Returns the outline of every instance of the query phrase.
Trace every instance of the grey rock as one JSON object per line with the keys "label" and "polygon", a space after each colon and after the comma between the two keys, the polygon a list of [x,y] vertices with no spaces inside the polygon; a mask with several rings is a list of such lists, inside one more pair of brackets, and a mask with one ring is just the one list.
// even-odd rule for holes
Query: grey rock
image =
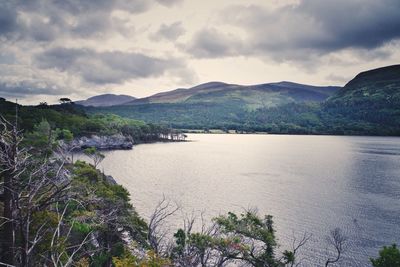
{"label": "grey rock", "polygon": [[117,184],[116,180],[112,177],[114,176],[109,175],[105,175],[105,177],[106,181],[110,184],[115,185]]}
{"label": "grey rock", "polygon": [[131,149],[134,143],[132,139],[120,134],[110,136],[103,136],[93,135],[89,137],[82,137],[74,139],[69,145],[69,147],[77,149],[83,149],[91,147],[94,147],[99,150],[125,149]]}

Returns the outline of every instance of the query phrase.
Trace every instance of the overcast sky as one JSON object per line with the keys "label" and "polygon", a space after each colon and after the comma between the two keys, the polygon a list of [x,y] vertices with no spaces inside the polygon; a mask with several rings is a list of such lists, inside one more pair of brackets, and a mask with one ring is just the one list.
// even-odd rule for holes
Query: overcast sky
{"label": "overcast sky", "polygon": [[0,96],[10,99],[18,98],[24,103],[53,102],[60,97],[69,97],[76,100],[103,93],[125,94],[140,97],[181,87],[189,87],[209,81],[221,81],[240,84],[255,84],[285,80],[316,85],[343,85],[361,71],[383,66],[400,63],[400,0],[394,0],[258,0],[124,0],[29,0],[24,1],[0,0]]}

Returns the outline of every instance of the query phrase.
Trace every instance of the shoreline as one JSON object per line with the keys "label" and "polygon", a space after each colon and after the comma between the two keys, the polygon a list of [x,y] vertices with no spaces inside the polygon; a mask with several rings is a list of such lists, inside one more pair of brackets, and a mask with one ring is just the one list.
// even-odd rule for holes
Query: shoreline
{"label": "shoreline", "polygon": [[219,129],[213,129],[208,132],[203,131],[205,130],[199,130],[180,129],[183,133],[188,134],[213,134],[220,135],[218,134],[241,135],[282,135],[303,136],[336,136],[341,137],[339,136],[348,137],[400,137],[400,135],[376,135],[356,134],[342,134],[320,133],[287,133],[265,132],[235,132],[235,130],[229,130],[229,132],[226,132]]}
{"label": "shoreline", "polygon": [[185,139],[174,139],[160,138],[152,140],[142,141],[144,140],[136,141],[131,137],[128,137],[121,134],[106,136],[108,135],[99,135],[85,136],[74,138],[71,142],[62,144],[69,150],[77,152],[83,152],[85,149],[93,147],[100,151],[126,150],[130,150],[136,145],[142,144],[161,143],[166,143],[185,142],[190,141]]}

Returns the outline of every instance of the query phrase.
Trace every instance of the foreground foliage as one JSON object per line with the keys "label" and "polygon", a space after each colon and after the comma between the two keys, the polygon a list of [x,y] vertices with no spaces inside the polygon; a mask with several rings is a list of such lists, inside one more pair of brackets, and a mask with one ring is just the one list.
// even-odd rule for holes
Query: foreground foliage
{"label": "foreground foliage", "polygon": [[23,146],[23,138],[14,126],[3,120],[1,124],[0,147],[0,167],[1,193],[0,211],[2,215],[0,220],[1,246],[1,262],[14,266],[70,266],[79,261],[82,265],[85,261],[94,266],[110,266],[112,262],[112,257],[119,256],[125,251],[125,239],[135,240],[142,248],[146,248],[146,235],[147,225],[138,215],[130,203],[129,194],[126,189],[111,180],[92,165],[79,161],[72,163],[65,160],[57,146],[57,137],[50,136],[45,122],[40,124],[32,134],[39,142],[28,142]]}
{"label": "foreground foliage", "polygon": [[394,243],[393,245],[388,247],[384,246],[382,250],[379,251],[379,257],[375,259],[371,259],[372,265],[375,267],[393,267],[400,266],[400,251]]}
{"label": "foreground foliage", "polygon": [[[170,206],[170,202],[163,200],[156,208],[148,223],[138,215],[131,203],[128,191],[95,167],[104,155],[91,148],[85,152],[93,158],[94,165],[81,161],[71,162],[58,144],[59,139],[72,139],[72,134],[66,129],[58,130],[52,129],[49,123],[44,120],[34,127],[32,132],[26,133],[25,138],[14,125],[1,118],[0,126],[0,264],[11,266],[138,266],[143,267],[182,266],[228,266],[233,263],[242,266],[269,267],[298,266],[300,262],[299,252],[311,236],[306,234],[294,244],[291,249],[278,253],[272,216],[260,217],[256,211],[248,210],[240,214],[230,213],[214,218],[211,224],[206,223],[196,232],[194,218],[186,220],[183,227],[178,229],[170,239],[162,224],[170,216],[179,209]],[[341,259],[347,239],[340,229],[334,229],[328,239],[336,256],[327,258],[325,266],[330,266]],[[389,267],[398,266],[400,253],[394,244],[392,247],[384,247],[378,259],[370,259],[374,267]]]}
{"label": "foreground foliage", "polygon": [[12,103],[0,98],[0,115],[9,121],[15,121],[16,108],[18,113],[18,128],[23,130],[26,133],[36,130],[35,127],[41,127],[40,123],[44,121],[48,122],[50,129],[64,131],[62,138],[67,139],[68,132],[76,137],[95,135],[106,135],[122,134],[130,137],[137,143],[171,139],[175,140],[181,137],[180,133],[170,128],[165,125],[149,123],[133,119],[123,118],[116,115],[102,114],[88,116],[82,108],[72,103],[50,106],[41,104],[37,106],[23,106]]}

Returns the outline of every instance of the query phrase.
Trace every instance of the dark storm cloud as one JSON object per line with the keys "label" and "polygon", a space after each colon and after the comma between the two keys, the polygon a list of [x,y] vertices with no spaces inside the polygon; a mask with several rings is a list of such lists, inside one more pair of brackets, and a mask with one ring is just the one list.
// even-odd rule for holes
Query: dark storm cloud
{"label": "dark storm cloud", "polygon": [[85,49],[76,49],[58,48],[54,48],[37,55],[34,59],[36,64],[41,68],[45,69],[48,68],[53,68],[57,69],[61,71],[65,71],[69,68],[73,67],[73,65],[77,62],[79,58],[83,58],[89,54],[93,54],[93,51],[89,51]]}
{"label": "dark storm cloud", "polygon": [[151,38],[152,39],[157,41],[162,39],[166,39],[172,41],[174,41],[185,33],[185,30],[183,26],[182,22],[174,22],[176,23],[168,24],[162,24],[156,33],[155,33],[150,36]]}
{"label": "dark storm cloud", "polygon": [[[139,53],[115,51],[99,52],[92,48],[85,48],[85,44],[89,41],[97,42],[114,38],[131,39],[135,31],[129,18],[137,14],[146,12],[153,6],[161,4],[167,7],[171,7],[182,2],[181,0],[169,0],[165,1],[147,0],[38,0],[20,1],[16,0],[4,1],[0,0],[0,91],[2,95],[26,96],[34,94],[66,94],[77,93],[77,88],[97,88],[104,84],[119,84],[129,80],[152,77],[159,77],[166,73],[174,77],[191,76],[183,60],[171,57],[161,58]],[[161,28],[160,34],[165,38],[177,37],[185,31],[180,23]],[[59,45],[65,42],[69,44],[73,43],[75,48],[63,48]],[[124,15],[120,13],[114,11],[122,11]]]}
{"label": "dark storm cloud", "polygon": [[[314,0],[310,1],[304,1],[294,11],[302,13],[314,18],[317,22],[321,24],[321,28],[330,36],[323,38],[314,44],[318,48],[331,50],[334,49],[349,47],[374,48],[390,40],[400,37],[400,1],[396,0],[383,0],[379,1],[371,0],[365,0],[347,1],[343,0],[331,1],[321,1]],[[328,38],[332,36],[335,38]]]}
{"label": "dark storm cloud", "polygon": [[44,69],[56,69],[62,72],[66,72],[73,75],[77,75],[87,82],[95,84],[122,83],[127,80],[138,78],[157,77],[162,75],[166,72],[185,68],[184,63],[177,59],[173,58],[164,59],[160,58],[152,57],[137,53],[113,52],[99,52],[89,49],[70,49],[61,47],[51,49],[36,56],[34,60],[38,67]]}
{"label": "dark storm cloud", "polygon": [[17,22],[16,20],[17,16],[16,11],[11,2],[1,1],[0,4],[0,36],[4,35],[3,36],[13,32],[17,29]]}
{"label": "dark storm cloud", "polygon": [[232,35],[228,35],[224,33],[213,28],[209,29],[204,29],[199,32],[195,34],[192,40],[186,47],[186,51],[196,57],[201,58],[213,58],[231,56],[235,56],[245,52],[244,47],[239,39]]}
{"label": "dark storm cloud", "polygon": [[39,0],[35,1],[13,1],[7,2],[3,0],[0,4],[0,35],[6,36],[9,39],[16,40],[51,41],[61,36],[78,36],[86,38],[95,35],[100,35],[107,33],[114,33],[120,30],[120,27],[114,27],[112,16],[112,12],[116,10],[121,10],[133,13],[140,13],[146,11],[151,6],[151,1],[143,0],[134,0],[130,1],[118,0],[103,0],[89,1],[67,0],[56,0],[50,1]]}
{"label": "dark storm cloud", "polygon": [[0,96],[6,97],[11,96],[16,96],[21,97],[19,96],[34,95],[40,94],[51,95],[57,95],[63,90],[42,82],[21,81],[14,83],[9,83],[0,81]]}
{"label": "dark storm cloud", "polygon": [[396,0],[356,0],[352,1],[344,0],[329,1],[311,0],[303,0],[299,4],[286,6],[275,9],[269,9],[259,6],[233,6],[225,10],[221,16],[223,21],[230,26],[234,26],[246,33],[245,46],[236,46],[240,39],[231,38],[231,42],[217,48],[209,43],[222,38],[220,32],[200,31],[194,37],[189,52],[198,57],[208,57],[252,54],[266,56],[278,60],[304,60],[311,55],[321,55],[347,48],[358,49],[375,49],[392,40],[400,38],[400,1]]}
{"label": "dark storm cloud", "polygon": [[125,10],[133,13],[137,13],[145,11],[149,7],[150,1],[144,0],[132,0],[128,1],[124,0],[99,0],[93,1],[87,0],[81,1],[83,0],[53,0],[52,3],[59,8],[65,10],[71,14],[85,14],[89,12],[94,12],[117,9],[121,10]]}

